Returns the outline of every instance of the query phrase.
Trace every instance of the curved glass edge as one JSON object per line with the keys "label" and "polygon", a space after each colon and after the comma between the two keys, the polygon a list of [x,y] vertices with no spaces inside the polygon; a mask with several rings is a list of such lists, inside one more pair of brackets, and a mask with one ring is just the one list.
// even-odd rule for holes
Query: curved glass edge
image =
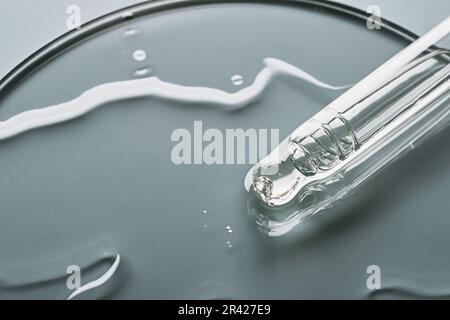
{"label": "curved glass edge", "polygon": [[[287,5],[298,7],[321,9],[327,12],[337,14],[341,14],[348,17],[361,20],[365,22],[370,16],[370,14],[359,9],[346,5],[324,0],[262,0],[248,1],[226,0],[150,0],[114,11],[93,20],[82,25],[80,29],[74,29],[57,38],[41,48],[20,63],[0,80],[0,99],[3,97],[19,83],[33,73],[45,65],[63,52],[104,31],[134,19],[140,18],[157,12],[180,8],[203,5],[235,3]],[[390,33],[404,40],[411,42],[418,38],[417,35],[398,25],[382,18],[380,22],[381,27],[381,31]]]}

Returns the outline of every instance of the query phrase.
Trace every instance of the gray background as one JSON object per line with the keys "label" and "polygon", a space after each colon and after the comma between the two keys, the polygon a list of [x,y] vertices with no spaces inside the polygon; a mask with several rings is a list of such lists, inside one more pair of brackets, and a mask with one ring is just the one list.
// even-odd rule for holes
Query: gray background
{"label": "gray background", "polygon": [[[444,132],[395,165],[330,214],[318,217],[284,238],[269,238],[258,232],[246,209],[247,194],[243,189],[243,177],[250,166],[175,166],[169,161],[171,132],[177,128],[192,128],[193,120],[202,120],[210,128],[279,128],[283,137],[334,98],[334,93],[320,91],[302,82],[286,79],[275,82],[261,100],[238,112],[228,112],[212,106],[200,106],[149,99],[111,103],[77,120],[31,132],[1,143],[0,201],[2,220],[0,227],[0,298],[66,298],[69,292],[65,287],[65,267],[72,263],[83,266],[83,284],[103,273],[117,252],[123,259],[118,272],[108,285],[85,294],[82,298],[357,298],[380,297],[367,292],[365,267],[375,263],[382,268],[383,297],[446,297],[450,294],[448,218],[450,171],[449,131]],[[323,80],[337,85],[356,82],[407,44],[381,32],[372,32],[351,20],[316,12],[259,6],[233,6],[187,10],[130,23],[145,30],[134,40],[121,38],[126,25],[112,30],[63,54],[31,77],[2,101],[1,120],[25,110],[69,100],[95,85],[118,79],[128,79],[131,71],[139,65],[129,58],[135,48],[145,49],[158,77],[179,83],[237,90],[228,82],[231,75],[238,72],[248,81],[262,68],[261,61],[266,55],[283,59],[303,68]],[[57,1],[61,11],[50,5],[48,9],[25,10],[23,14],[37,20],[10,28],[4,39],[13,43],[17,51],[8,51],[10,66],[64,30],[66,3]],[[409,20],[419,33],[440,20],[448,5],[440,2],[439,7],[429,6],[435,13]],[[406,8],[380,5],[386,16],[395,9],[406,20]],[[97,4],[92,16],[110,10]],[[233,226],[232,236],[226,233],[225,225]],[[13,38],[10,30],[22,30]],[[227,240],[232,240],[233,248],[226,247]]]}

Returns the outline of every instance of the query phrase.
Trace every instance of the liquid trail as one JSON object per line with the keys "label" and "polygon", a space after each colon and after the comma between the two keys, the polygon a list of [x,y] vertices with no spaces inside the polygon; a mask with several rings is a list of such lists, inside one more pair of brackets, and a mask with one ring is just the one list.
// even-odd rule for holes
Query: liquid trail
{"label": "liquid trail", "polygon": [[120,255],[118,254],[114,262],[110,268],[103,275],[97,279],[87,283],[74,291],[68,298],[67,300],[70,300],[83,293],[98,287],[104,284],[113,276],[117,269],[119,265],[120,261]]}
{"label": "liquid trail", "polygon": [[55,283],[65,283],[67,276],[66,270],[69,265],[76,265],[84,272],[96,266],[105,261],[115,259],[110,268],[99,278],[89,282],[72,292],[68,298],[70,300],[83,293],[98,287],[106,283],[115,274],[120,262],[120,256],[109,241],[101,240],[86,248],[70,255],[38,264],[24,267],[0,267],[0,289],[4,290],[37,288]]}
{"label": "liquid trail", "polygon": [[114,258],[117,254],[113,246],[109,241],[101,240],[90,246],[79,251],[57,259],[42,262],[38,264],[21,267],[19,266],[12,267],[0,266],[0,288],[17,288],[47,283],[57,280],[65,280],[67,274],[65,273],[68,266],[75,264],[83,270],[90,268],[104,261]]}
{"label": "liquid trail", "polygon": [[107,83],[91,88],[73,100],[59,104],[42,108],[34,109],[20,113],[0,123],[0,141],[30,130],[67,121],[81,116],[108,102],[140,97],[151,96],[159,98],[191,103],[208,103],[238,109],[257,99],[268,86],[275,76],[284,75],[303,80],[321,88],[331,90],[341,90],[349,86],[334,86],[321,81],[301,69],[281,60],[267,57],[264,61],[265,67],[259,72],[251,85],[236,92],[230,93],[216,88],[185,86],[163,81],[155,76],[141,79],[137,79]]}

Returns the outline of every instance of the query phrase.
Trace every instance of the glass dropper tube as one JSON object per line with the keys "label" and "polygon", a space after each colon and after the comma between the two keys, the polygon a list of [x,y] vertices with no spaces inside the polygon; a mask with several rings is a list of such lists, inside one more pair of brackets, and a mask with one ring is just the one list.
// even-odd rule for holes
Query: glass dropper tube
{"label": "glass dropper tube", "polygon": [[267,207],[275,208],[287,205],[294,201],[300,203],[300,207],[288,217],[267,220],[280,227],[284,227],[332,205],[332,203],[379,171],[389,163],[425,137],[448,124],[450,85],[450,76],[449,51],[437,47],[441,42],[449,40],[450,17],[396,55],[299,127],[251,171],[252,193]]}

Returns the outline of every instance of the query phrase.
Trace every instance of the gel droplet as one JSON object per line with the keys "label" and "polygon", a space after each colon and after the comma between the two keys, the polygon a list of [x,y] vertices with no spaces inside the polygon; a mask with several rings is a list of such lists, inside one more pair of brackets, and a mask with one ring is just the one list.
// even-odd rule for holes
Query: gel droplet
{"label": "gel droplet", "polygon": [[134,28],[129,28],[125,30],[123,34],[124,36],[128,37],[136,35],[140,33],[140,29]]}
{"label": "gel droplet", "polygon": [[140,68],[134,71],[133,72],[132,76],[136,78],[146,77],[152,74],[153,73],[153,69],[150,67],[143,67],[145,68]]}
{"label": "gel droplet", "polygon": [[143,61],[146,59],[146,55],[147,56],[145,51],[143,50],[135,50],[133,53],[133,59],[136,61]]}
{"label": "gel droplet", "polygon": [[238,74],[231,76],[231,81],[233,85],[238,86],[242,85],[244,81],[242,76]]}

